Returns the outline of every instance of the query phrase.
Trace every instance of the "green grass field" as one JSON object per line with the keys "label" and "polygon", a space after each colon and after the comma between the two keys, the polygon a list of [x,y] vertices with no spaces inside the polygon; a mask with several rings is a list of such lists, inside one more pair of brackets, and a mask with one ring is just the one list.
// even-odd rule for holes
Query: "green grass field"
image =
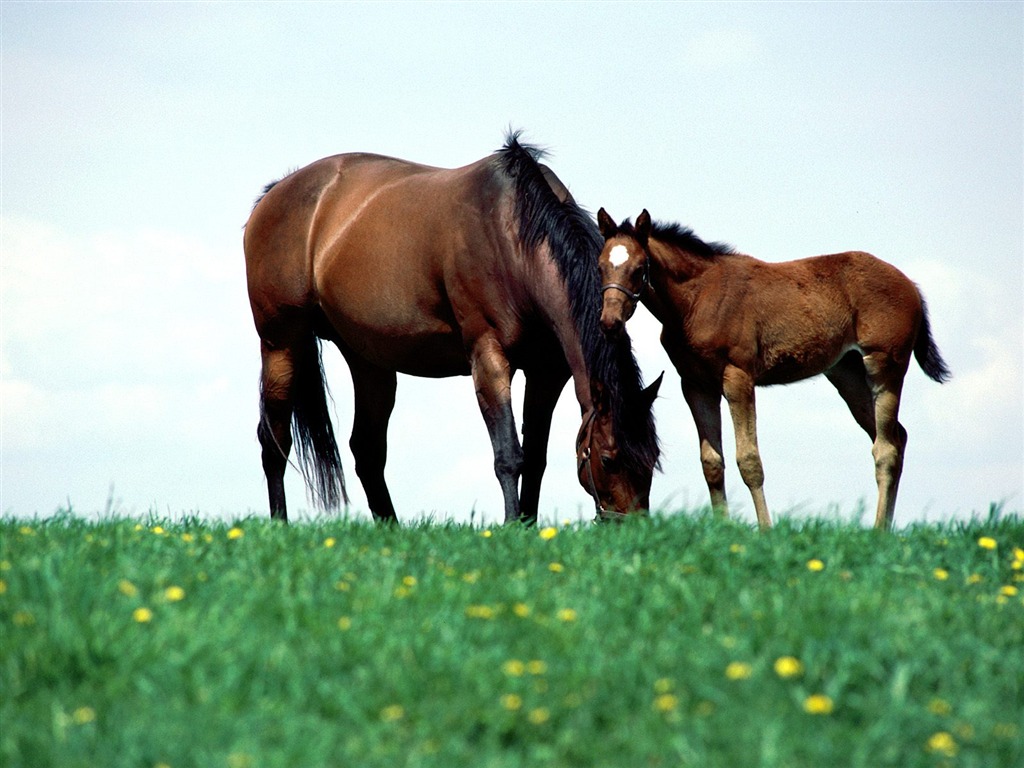
{"label": "green grass field", "polygon": [[0,520],[0,764],[13,768],[49,766],[211,768],[414,766],[616,766],[1024,766],[1024,517],[995,510],[971,523],[912,525],[891,535],[832,520],[783,521],[770,532],[689,512],[608,526],[582,525],[538,529],[432,525],[386,528],[341,520],[282,526],[251,518],[228,524],[118,520],[87,523],[66,514],[47,521]]}

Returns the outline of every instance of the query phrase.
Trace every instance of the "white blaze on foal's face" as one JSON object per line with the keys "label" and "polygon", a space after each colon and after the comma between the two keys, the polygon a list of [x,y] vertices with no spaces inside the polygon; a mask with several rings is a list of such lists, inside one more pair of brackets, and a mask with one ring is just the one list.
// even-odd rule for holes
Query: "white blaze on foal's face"
{"label": "white blaze on foal's face", "polygon": [[613,267],[618,268],[629,260],[629,253],[627,249],[624,245],[616,245],[609,251],[609,261]]}

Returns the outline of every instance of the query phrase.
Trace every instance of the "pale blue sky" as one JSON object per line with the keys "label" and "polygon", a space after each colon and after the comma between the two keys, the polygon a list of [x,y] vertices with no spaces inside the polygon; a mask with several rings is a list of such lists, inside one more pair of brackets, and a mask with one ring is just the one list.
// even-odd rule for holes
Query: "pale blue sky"
{"label": "pale blue sky", "polygon": [[[552,151],[550,165],[584,206],[634,218],[642,208],[769,261],[843,250],[868,250],[899,267],[920,285],[930,305],[934,335],[956,378],[941,387],[911,368],[901,412],[910,440],[896,524],[970,514],[1004,498],[1019,511],[1024,487],[1024,194],[1022,190],[1024,7],[1021,3],[289,3],[5,3],[0,4],[2,160],[1,513],[48,515],[69,500],[82,514],[103,510],[112,484],[117,509],[128,514],[266,515],[265,488],[256,440],[258,348],[245,293],[240,229],[264,183],[329,153],[372,151],[442,166],[462,166],[498,148],[509,125]],[[400,517],[500,518],[502,506],[488,441],[468,378],[424,381],[402,377],[392,427],[388,475]],[[870,446],[829,384],[822,379],[757,392],[767,499],[774,514],[854,513],[863,498],[872,507],[875,493]],[[707,503],[693,424],[650,316],[638,312],[631,331],[647,379],[669,369],[656,409],[666,471],[656,477],[651,501],[671,509]],[[567,390],[557,409],[541,508],[550,520],[590,515],[590,501],[576,481],[572,457],[579,408]],[[327,348],[326,357],[355,515],[367,514],[346,445],[351,420],[351,389],[341,356]],[[753,519],[726,434],[727,488],[739,517]],[[300,478],[291,470],[288,489],[292,510],[308,508]]]}

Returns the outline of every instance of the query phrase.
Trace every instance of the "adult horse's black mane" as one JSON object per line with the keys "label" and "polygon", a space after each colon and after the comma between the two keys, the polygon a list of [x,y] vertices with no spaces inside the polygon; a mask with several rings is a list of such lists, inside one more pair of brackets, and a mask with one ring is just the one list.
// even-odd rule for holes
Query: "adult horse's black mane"
{"label": "adult horse's black mane", "polygon": [[538,148],[519,143],[519,131],[508,135],[504,146],[497,152],[501,169],[514,182],[520,241],[531,251],[546,240],[568,291],[572,315],[591,377],[603,383],[609,398],[615,434],[623,459],[630,467],[643,468],[658,464],[659,448],[655,432],[653,413],[642,394],[643,383],[627,334],[614,341],[607,340],[600,328],[601,300],[601,280],[597,265],[597,257],[603,245],[603,238],[591,217],[572,200],[562,202],[550,187],[539,164],[544,152]]}
{"label": "adult horse's black mane", "polygon": [[[738,252],[730,245],[719,241],[707,243],[695,234],[692,229],[673,222],[654,222],[652,228],[652,235],[662,242],[676,247],[703,258],[712,258],[722,255],[733,255]],[[619,226],[619,231],[627,235],[636,237],[636,229],[628,218]]]}

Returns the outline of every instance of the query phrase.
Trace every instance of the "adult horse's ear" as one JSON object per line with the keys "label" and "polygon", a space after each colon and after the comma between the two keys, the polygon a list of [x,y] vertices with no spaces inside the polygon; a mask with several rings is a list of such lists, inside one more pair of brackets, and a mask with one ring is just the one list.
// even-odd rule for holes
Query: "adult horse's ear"
{"label": "adult horse's ear", "polygon": [[645,208],[638,217],[635,225],[635,229],[638,241],[642,244],[646,246],[652,227],[652,223],[651,216]]}
{"label": "adult horse's ear", "polygon": [[597,218],[600,230],[602,235],[606,240],[617,234],[618,228],[614,221],[602,206],[597,213]]}
{"label": "adult horse's ear", "polygon": [[652,406],[658,395],[659,390],[663,380],[664,374],[664,370],[654,382],[643,390],[643,398],[648,409]]}

